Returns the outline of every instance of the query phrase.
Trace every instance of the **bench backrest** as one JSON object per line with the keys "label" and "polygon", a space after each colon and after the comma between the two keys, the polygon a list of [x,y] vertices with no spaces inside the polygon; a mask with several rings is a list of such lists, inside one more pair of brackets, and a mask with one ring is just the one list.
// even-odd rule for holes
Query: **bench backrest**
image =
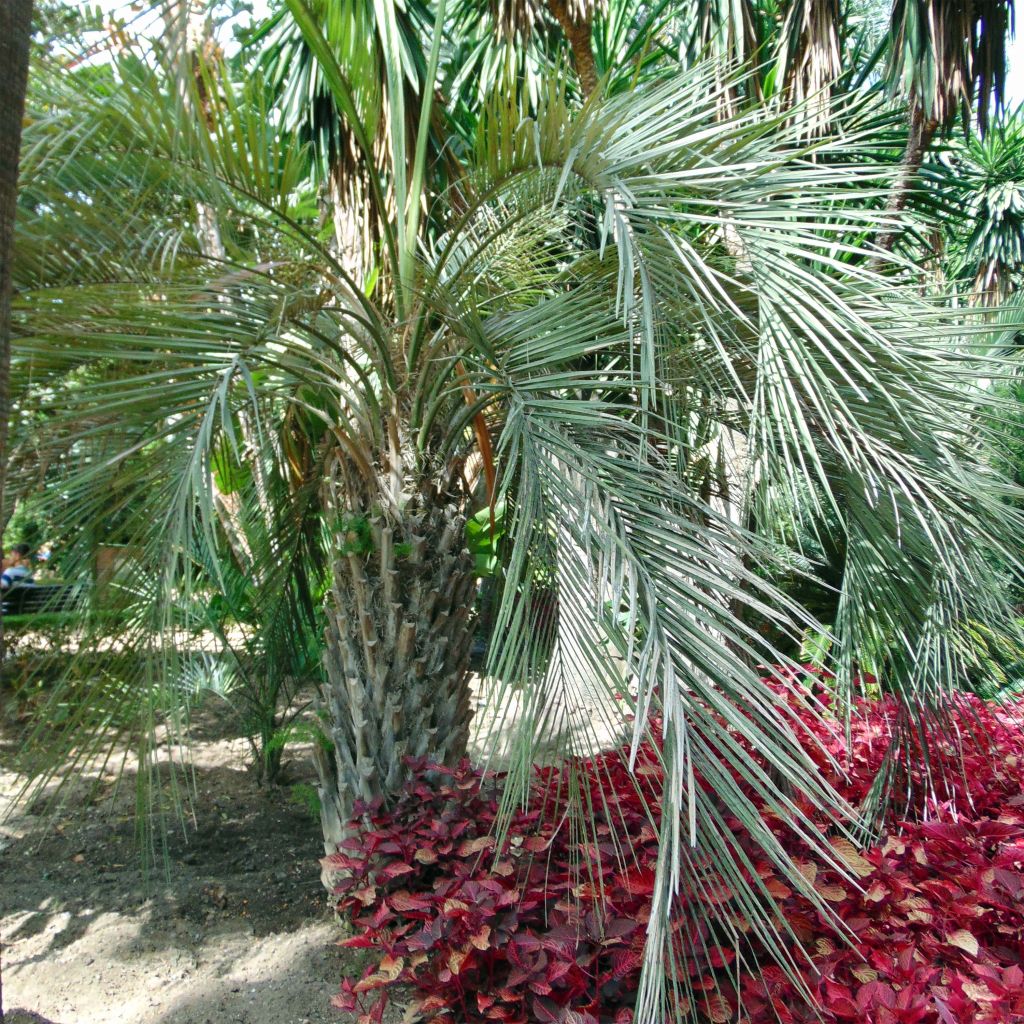
{"label": "bench backrest", "polygon": [[18,584],[2,592],[2,611],[4,615],[19,615],[68,610],[75,605],[78,587],[68,584]]}

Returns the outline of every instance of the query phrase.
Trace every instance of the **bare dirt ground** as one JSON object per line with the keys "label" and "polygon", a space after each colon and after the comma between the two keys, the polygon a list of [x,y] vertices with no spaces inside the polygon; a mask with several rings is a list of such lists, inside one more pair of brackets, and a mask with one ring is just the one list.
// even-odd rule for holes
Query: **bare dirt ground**
{"label": "bare dirt ground", "polygon": [[[320,826],[292,787],[315,781],[307,749],[290,747],[286,786],[259,787],[247,769],[248,749],[222,706],[215,703],[195,717],[190,733],[194,783],[193,819],[183,825],[172,819],[152,873],[144,874],[135,833],[135,774],[130,754],[120,781],[97,766],[90,786],[78,785],[55,813],[45,799],[14,804],[24,779],[15,771],[15,759],[27,736],[18,708],[0,686],[0,937],[3,966],[3,999],[8,1024],[351,1024],[355,1018],[329,1006],[343,976],[360,976],[365,954],[337,946],[342,935],[320,881],[319,859],[323,854]],[[570,706],[556,705],[548,745],[560,752],[564,743],[579,752],[611,745],[623,730],[622,708],[606,705],[593,710],[582,696]],[[522,708],[513,696],[500,715],[489,701],[478,709],[477,734],[471,752],[477,761],[500,769]],[[384,1019],[394,1024],[404,1016],[396,1005]]]}
{"label": "bare dirt ground", "polygon": [[[319,879],[320,826],[287,787],[258,788],[246,768],[246,745],[214,728],[194,741],[196,791],[194,828],[171,827],[166,850],[149,879],[144,876],[134,833],[134,781],[129,770],[116,793],[112,777],[102,777],[95,791],[80,789],[57,815],[47,815],[42,801],[19,809],[0,826],[0,938],[3,944],[3,999],[9,1024],[31,1021],[58,1024],[349,1024],[353,1019],[328,1004],[345,972],[361,973],[360,956],[336,945],[341,934]],[[10,767],[23,735],[9,713],[0,717],[0,816],[22,781]],[[309,773],[298,750],[291,782]]]}

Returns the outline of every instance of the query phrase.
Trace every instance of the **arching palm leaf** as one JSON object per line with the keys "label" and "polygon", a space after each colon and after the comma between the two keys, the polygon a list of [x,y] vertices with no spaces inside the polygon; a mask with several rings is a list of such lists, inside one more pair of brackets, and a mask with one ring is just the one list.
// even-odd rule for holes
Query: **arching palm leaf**
{"label": "arching palm leaf", "polygon": [[[825,857],[834,857],[799,809],[806,799],[849,827],[848,811],[817,775],[786,706],[752,666],[781,656],[753,623],[797,631],[810,617],[764,580],[775,552],[692,483],[694,410],[742,440],[746,497],[762,523],[793,516],[813,528],[827,509],[847,543],[840,639],[871,629],[892,637],[908,721],[936,720],[960,670],[940,628],[983,606],[991,623],[1006,611],[983,570],[989,552],[1011,558],[1020,523],[983,456],[999,414],[976,384],[993,328],[969,327],[857,261],[879,220],[863,200],[884,185],[886,170],[869,159],[871,120],[844,110],[845,137],[807,148],[789,117],[753,112],[723,119],[722,93],[735,85],[714,65],[577,107],[553,81],[531,102],[515,89],[496,92],[476,122],[458,185],[432,196],[423,167],[428,116],[420,117],[414,164],[396,208],[426,210],[428,229],[409,231],[395,220],[383,258],[397,288],[373,297],[316,240],[298,205],[290,144],[251,96],[221,77],[223,131],[198,130],[159,76],[126,67],[132,86],[83,97],[58,82],[29,151],[26,229],[41,239],[20,280],[20,364],[54,423],[82,422],[103,452],[68,483],[77,505],[95,515],[113,471],[127,474],[162,616],[193,579],[227,577],[213,481],[226,453],[251,474],[255,511],[260,478],[274,486],[266,579],[287,581],[304,536],[322,538],[330,587],[326,663],[331,748],[319,758],[326,841],[340,839],[354,798],[388,797],[403,780],[403,753],[459,758],[469,729],[468,645],[475,572],[461,537],[466,515],[485,503],[468,470],[481,413],[491,427],[512,544],[487,677],[494,693],[520,688],[525,706],[505,795],[509,806],[525,792],[538,723],[630,681],[637,688],[631,746],[652,736],[666,761],[661,847],[639,1020],[662,1020],[670,1001],[663,972],[674,915],[710,916],[729,931],[727,914],[683,896],[702,889],[709,868],[727,879],[757,938],[786,964],[785,925],[765,909],[759,882],[745,879],[726,817],[736,818],[801,893],[821,902],[755,809],[754,793]],[[217,205],[236,240],[225,267],[206,259],[172,210],[193,210],[197,199]],[[102,256],[80,272],[67,232],[94,238]],[[351,104],[351,91],[338,67],[325,73],[338,105]],[[301,22],[309,46],[326,57],[325,41],[309,11]],[[74,372],[85,375],[79,388],[54,392]],[[841,682],[851,687],[855,667],[846,655]]]}

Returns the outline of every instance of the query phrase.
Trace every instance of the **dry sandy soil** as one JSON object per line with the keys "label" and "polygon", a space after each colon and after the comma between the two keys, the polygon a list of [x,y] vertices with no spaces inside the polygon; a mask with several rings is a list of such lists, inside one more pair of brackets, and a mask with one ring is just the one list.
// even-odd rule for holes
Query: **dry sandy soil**
{"label": "dry sandy soil", "polygon": [[[328,1005],[345,971],[360,973],[360,955],[335,945],[340,935],[320,883],[318,858],[323,854],[319,825],[285,787],[258,788],[245,768],[246,744],[214,730],[194,741],[196,790],[194,827],[170,829],[165,859],[146,881],[134,837],[134,780],[129,772],[117,793],[109,777],[93,792],[79,791],[57,817],[45,814],[41,802],[17,809],[0,827],[0,938],[3,944],[3,1001],[9,1024],[31,1021],[63,1024],[348,1024],[354,1019]],[[0,727],[0,816],[21,782],[10,766],[23,735],[8,710]],[[301,778],[305,758],[298,757],[293,771]]]}
{"label": "dry sandy soil", "polygon": [[[167,847],[150,876],[144,876],[135,835],[135,779],[130,756],[119,787],[112,774],[96,773],[93,787],[75,790],[56,814],[43,801],[13,803],[23,780],[13,768],[26,734],[17,707],[0,685],[0,939],[3,945],[3,1000],[10,1024],[251,1024],[352,1024],[354,1018],[328,1005],[343,976],[362,974],[365,953],[339,948],[340,926],[334,921],[319,877],[322,846],[320,827],[289,786],[258,787],[246,768],[248,751],[221,705],[206,708],[193,722],[191,744],[195,784],[194,821],[167,829]],[[582,708],[594,702],[582,695],[572,708],[559,707],[557,731],[566,730],[579,751],[612,744],[623,726],[620,707]],[[475,756],[500,768],[512,721],[523,712],[514,698],[504,704],[508,717],[480,706]],[[289,784],[313,782],[308,753],[300,747],[292,751]],[[403,1015],[396,1006],[385,1021],[395,1024]]]}

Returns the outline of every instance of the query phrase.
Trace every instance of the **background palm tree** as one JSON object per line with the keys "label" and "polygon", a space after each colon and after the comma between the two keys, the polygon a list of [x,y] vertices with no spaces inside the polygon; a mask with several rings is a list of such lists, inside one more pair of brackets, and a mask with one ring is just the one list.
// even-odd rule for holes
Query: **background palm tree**
{"label": "background palm tree", "polygon": [[[368,182],[364,156],[343,109],[339,107],[317,59],[288,9],[283,7],[253,31],[247,45],[256,49],[256,65],[264,74],[282,118],[282,124],[307,146],[314,172],[327,191],[339,257],[349,271],[361,275],[368,272],[381,239],[378,221],[393,214],[386,206],[368,218],[365,211],[379,201]],[[350,82],[351,100],[361,125],[374,145],[374,161],[386,160],[389,152],[386,140],[387,131],[400,131],[411,139],[427,62],[422,43],[430,25],[430,12],[421,4],[401,5],[325,4],[316,9],[325,41]],[[389,125],[386,111],[401,117],[400,125]]]}
{"label": "background palm tree", "polygon": [[[965,3],[942,0],[894,0],[891,14],[888,65],[889,87],[906,100],[908,111],[908,137],[900,171],[888,203],[889,214],[898,215],[906,205],[924,159],[938,131],[951,127],[959,115],[966,125],[971,116],[976,116],[983,136],[988,126],[990,111],[1002,108],[1006,71],[1006,45],[1013,14],[1013,0],[969,0]],[[883,237],[882,246],[891,249],[900,232],[893,230]]]}
{"label": "background palm tree", "polygon": [[[1,539],[7,518],[2,513],[8,458],[8,424],[10,413],[11,269],[14,246],[14,232],[20,147],[29,58],[29,44],[32,15],[32,0],[14,0],[0,11],[0,140],[0,514],[3,518],[0,534]],[[4,651],[3,619],[0,614],[0,660]],[[3,1016],[2,967],[0,969],[0,1020]]]}

